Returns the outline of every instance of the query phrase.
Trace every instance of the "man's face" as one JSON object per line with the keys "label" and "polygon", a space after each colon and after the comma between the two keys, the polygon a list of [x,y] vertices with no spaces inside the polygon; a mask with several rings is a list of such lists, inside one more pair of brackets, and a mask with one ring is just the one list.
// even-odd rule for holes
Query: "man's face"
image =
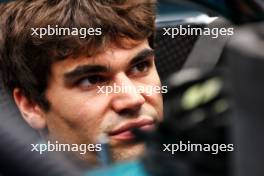
{"label": "man's face", "polygon": [[[147,131],[153,128],[154,124],[162,119],[163,110],[162,97],[160,93],[153,92],[151,96],[143,92],[128,91],[117,93],[108,93],[107,95],[99,90],[98,86],[127,86],[135,88],[139,86],[160,86],[160,82],[154,62],[154,58],[153,51],[146,40],[135,43],[131,45],[132,41],[126,43],[132,46],[128,49],[120,48],[114,45],[108,47],[104,52],[92,57],[80,56],[77,58],[70,58],[54,63],[51,68],[51,76],[49,80],[46,96],[51,105],[50,111],[43,114],[49,133],[49,138],[60,141],[62,143],[87,144],[96,144],[100,135],[105,134],[109,136],[109,142],[113,159],[116,161],[131,159],[140,155],[144,149],[142,144],[134,141],[134,136],[130,130],[136,127]],[[89,153],[83,158],[92,161],[95,159],[95,153]]]}

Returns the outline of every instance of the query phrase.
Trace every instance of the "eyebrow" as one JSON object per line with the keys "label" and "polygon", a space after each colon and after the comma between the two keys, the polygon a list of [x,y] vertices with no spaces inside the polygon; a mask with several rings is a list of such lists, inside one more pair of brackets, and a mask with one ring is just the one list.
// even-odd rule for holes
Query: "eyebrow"
{"label": "eyebrow", "polygon": [[154,56],[154,50],[152,49],[145,49],[141,51],[137,54],[137,55],[133,57],[131,61],[130,60],[129,65],[133,65],[143,60],[144,60],[149,57]]}
{"label": "eyebrow", "polygon": [[[111,71],[110,66],[94,65],[84,65],[76,67],[74,70],[73,70],[64,74],[64,83],[67,85],[72,85],[75,81],[76,79],[86,75],[98,73],[109,72]],[[129,65],[133,65],[151,56],[154,56],[154,50],[147,48],[148,49],[144,49],[138,53],[133,57],[129,63]]]}

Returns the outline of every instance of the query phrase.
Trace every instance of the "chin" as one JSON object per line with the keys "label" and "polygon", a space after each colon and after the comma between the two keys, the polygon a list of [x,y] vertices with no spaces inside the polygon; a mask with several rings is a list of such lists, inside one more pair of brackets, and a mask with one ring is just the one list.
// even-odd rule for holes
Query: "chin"
{"label": "chin", "polygon": [[120,147],[112,149],[112,158],[114,162],[119,162],[135,160],[141,157],[143,154],[145,150],[145,147],[143,143],[136,143],[138,144],[133,144],[127,145]]}

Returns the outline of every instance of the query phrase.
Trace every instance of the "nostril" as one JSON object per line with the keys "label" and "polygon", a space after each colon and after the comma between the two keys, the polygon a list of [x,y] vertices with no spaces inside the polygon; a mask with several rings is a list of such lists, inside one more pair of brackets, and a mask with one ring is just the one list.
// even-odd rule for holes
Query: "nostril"
{"label": "nostril", "polygon": [[138,116],[141,106],[137,106],[135,107],[125,108],[119,111],[118,114],[122,116],[124,116],[133,117]]}

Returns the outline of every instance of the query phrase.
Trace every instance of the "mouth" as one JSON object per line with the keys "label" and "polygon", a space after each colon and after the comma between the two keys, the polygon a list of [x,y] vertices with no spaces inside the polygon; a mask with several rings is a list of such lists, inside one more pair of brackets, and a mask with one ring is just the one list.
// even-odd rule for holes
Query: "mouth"
{"label": "mouth", "polygon": [[124,124],[108,133],[109,137],[110,137],[113,139],[123,141],[130,141],[135,139],[137,137],[133,134],[132,130],[136,129],[140,129],[141,131],[150,132],[148,131],[153,131],[155,128],[155,122],[153,119],[145,118],[141,118],[143,119],[138,119],[134,121]]}

